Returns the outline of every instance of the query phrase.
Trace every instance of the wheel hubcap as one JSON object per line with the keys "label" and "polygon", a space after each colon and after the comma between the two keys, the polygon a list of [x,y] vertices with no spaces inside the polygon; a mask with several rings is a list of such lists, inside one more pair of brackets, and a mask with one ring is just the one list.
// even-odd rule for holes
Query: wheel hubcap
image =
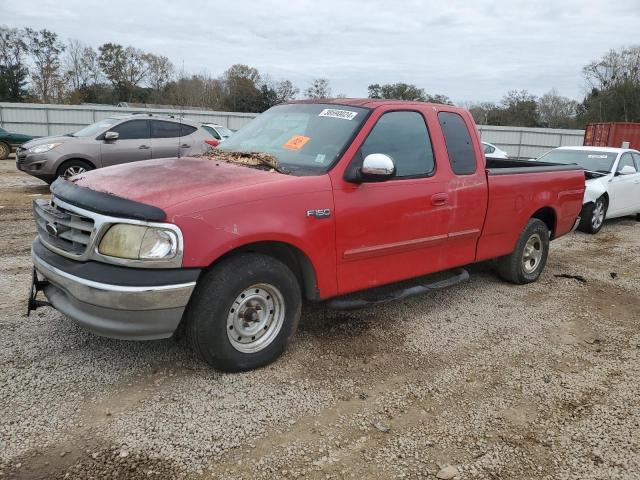
{"label": "wheel hubcap", "polygon": [[534,272],[540,263],[543,251],[543,243],[539,234],[535,233],[529,238],[525,246],[523,256],[523,268],[526,273],[530,273]]}
{"label": "wheel hubcap", "polygon": [[600,201],[597,201],[596,205],[593,211],[592,220],[592,227],[595,229],[599,228],[602,224],[604,220],[605,215],[605,211],[604,202]]}
{"label": "wheel hubcap", "polygon": [[79,166],[69,166],[64,172],[64,177],[67,178],[86,172],[86,168]]}
{"label": "wheel hubcap", "polygon": [[242,291],[235,299],[229,311],[227,322],[227,335],[232,346],[237,350],[244,353],[254,353],[263,349],[270,345],[277,336],[284,322],[285,314],[285,306],[284,299],[280,291],[272,285],[263,283],[254,285]]}

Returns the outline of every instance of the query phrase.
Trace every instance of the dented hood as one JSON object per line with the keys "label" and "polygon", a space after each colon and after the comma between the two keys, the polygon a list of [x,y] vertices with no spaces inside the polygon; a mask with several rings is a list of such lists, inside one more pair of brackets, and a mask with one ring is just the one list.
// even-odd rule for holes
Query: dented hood
{"label": "dented hood", "polygon": [[220,162],[213,159],[185,157],[151,160],[130,163],[91,171],[73,178],[72,182],[79,186],[106,193],[165,209],[189,200],[222,192],[227,192],[255,187],[276,182],[288,182],[295,181],[296,177],[275,172]]}

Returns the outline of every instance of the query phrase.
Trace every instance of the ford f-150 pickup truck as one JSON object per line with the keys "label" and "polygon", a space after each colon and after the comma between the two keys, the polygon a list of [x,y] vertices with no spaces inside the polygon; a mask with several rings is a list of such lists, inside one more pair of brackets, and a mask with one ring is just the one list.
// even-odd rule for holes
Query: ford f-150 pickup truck
{"label": "ford f-150 pickup truck", "polygon": [[[383,100],[348,100],[292,102],[271,108],[224,142],[209,157],[160,159],[113,166],[53,182],[51,201],[35,200],[34,211],[38,234],[31,249],[34,266],[30,308],[48,304],[97,334],[124,339],[144,340],[171,337],[179,326],[196,352],[215,368],[234,371],[256,368],[275,360],[284,350],[299,321],[302,300],[344,300],[345,295],[497,257],[500,277],[519,285],[537,280],[546,264],[550,241],[570,232],[577,224],[585,186],[584,172],[579,166],[485,159],[477,130],[469,113],[453,106]],[[49,301],[35,300],[41,290]]]}

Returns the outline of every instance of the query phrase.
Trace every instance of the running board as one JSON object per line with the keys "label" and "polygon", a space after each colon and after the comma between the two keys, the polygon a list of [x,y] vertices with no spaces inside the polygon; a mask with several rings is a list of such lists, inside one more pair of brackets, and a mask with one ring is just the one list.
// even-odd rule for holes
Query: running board
{"label": "running board", "polygon": [[387,292],[382,296],[370,299],[354,298],[354,294],[335,298],[327,301],[326,305],[330,308],[338,310],[351,310],[364,308],[393,301],[411,297],[425,293],[429,291],[441,289],[456,285],[469,279],[469,274],[467,270],[460,268],[453,271],[450,277],[438,281],[416,285]]}

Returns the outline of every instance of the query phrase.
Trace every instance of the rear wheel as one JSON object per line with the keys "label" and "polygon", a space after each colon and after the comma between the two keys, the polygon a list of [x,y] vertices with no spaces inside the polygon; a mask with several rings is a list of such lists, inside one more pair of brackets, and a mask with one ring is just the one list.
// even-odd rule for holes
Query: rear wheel
{"label": "rear wheel", "polygon": [[4,160],[8,158],[11,152],[11,150],[10,146],[5,143],[0,143],[0,160]]}
{"label": "rear wheel", "polygon": [[188,340],[192,348],[201,358],[214,367],[226,371],[239,371],[258,368],[272,362],[283,353],[299,322],[301,307],[301,291],[296,277],[286,265],[271,257],[262,254],[248,253],[224,259],[201,278],[190,302],[185,319]]}
{"label": "rear wheel", "polygon": [[69,178],[73,176],[81,174],[94,168],[87,162],[80,160],[70,160],[65,162],[58,168],[56,176],[59,177]]}
{"label": "rear wheel", "polygon": [[586,233],[595,234],[601,230],[605,219],[608,205],[605,197],[600,197],[594,202],[584,207],[581,216],[579,227],[580,230]]}
{"label": "rear wheel", "polygon": [[529,220],[518,241],[514,250],[511,254],[499,259],[498,264],[499,273],[502,278],[512,283],[519,284],[523,284],[533,282],[537,280],[543,271],[546,264],[549,248],[549,231],[545,223],[538,219],[533,218]]}

